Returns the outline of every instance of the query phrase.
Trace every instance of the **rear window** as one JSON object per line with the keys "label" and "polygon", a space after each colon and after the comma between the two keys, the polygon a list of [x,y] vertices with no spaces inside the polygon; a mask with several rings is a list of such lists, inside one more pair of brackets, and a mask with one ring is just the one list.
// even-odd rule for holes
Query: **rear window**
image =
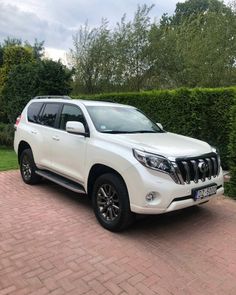
{"label": "rear window", "polygon": [[28,121],[31,122],[35,123],[39,123],[38,120],[39,113],[42,107],[43,103],[41,102],[35,102],[29,105],[31,106],[28,107],[27,118],[28,116]]}
{"label": "rear window", "polygon": [[53,103],[49,103],[47,104],[46,104],[44,109],[42,113],[39,117],[39,123],[43,125],[51,127],[55,127],[56,120],[60,105],[61,104]]}

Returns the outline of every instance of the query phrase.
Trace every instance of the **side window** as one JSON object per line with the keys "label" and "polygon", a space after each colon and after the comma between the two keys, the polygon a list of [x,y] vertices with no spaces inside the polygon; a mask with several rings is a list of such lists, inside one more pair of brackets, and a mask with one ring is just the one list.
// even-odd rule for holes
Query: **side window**
{"label": "side window", "polygon": [[29,122],[38,123],[39,123],[38,120],[39,113],[42,107],[43,103],[41,102],[35,102],[31,104],[30,104],[28,108],[27,114],[28,120]]}
{"label": "side window", "polygon": [[40,113],[39,120],[40,124],[51,127],[55,127],[56,118],[59,110],[60,104],[52,103],[47,103],[42,113],[41,115]]}
{"label": "side window", "polygon": [[61,113],[60,124],[59,128],[63,130],[67,129],[66,128],[66,123],[69,121],[77,121],[83,123],[85,126],[85,120],[82,112],[80,108],[76,106],[70,105],[64,105],[64,106]]}

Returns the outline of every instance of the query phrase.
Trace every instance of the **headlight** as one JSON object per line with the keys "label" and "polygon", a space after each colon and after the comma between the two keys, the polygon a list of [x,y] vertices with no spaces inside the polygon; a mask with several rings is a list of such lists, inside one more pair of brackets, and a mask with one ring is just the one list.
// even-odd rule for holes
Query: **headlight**
{"label": "headlight", "polygon": [[146,167],[166,173],[170,174],[173,173],[173,167],[168,159],[165,158],[161,156],[150,153],[145,152],[135,149],[133,149],[133,152],[134,156],[140,163]]}

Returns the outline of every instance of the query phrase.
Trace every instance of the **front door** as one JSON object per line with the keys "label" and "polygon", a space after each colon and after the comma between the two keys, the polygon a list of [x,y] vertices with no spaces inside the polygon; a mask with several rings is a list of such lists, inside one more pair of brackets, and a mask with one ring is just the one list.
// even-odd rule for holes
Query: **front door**
{"label": "front door", "polygon": [[54,130],[52,146],[52,166],[54,171],[66,177],[68,177],[82,184],[84,183],[84,169],[85,163],[87,142],[89,138],[84,136],[72,134],[66,132],[66,123],[69,121],[76,121],[86,124],[82,110],[78,106],[70,104],[64,104],[58,124],[58,129]]}

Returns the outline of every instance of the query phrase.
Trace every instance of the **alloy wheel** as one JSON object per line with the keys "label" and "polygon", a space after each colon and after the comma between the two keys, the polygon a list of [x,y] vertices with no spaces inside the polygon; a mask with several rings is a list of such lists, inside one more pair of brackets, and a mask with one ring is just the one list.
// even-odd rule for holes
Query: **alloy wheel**
{"label": "alloy wheel", "polygon": [[119,216],[120,212],[120,204],[118,195],[115,189],[112,185],[108,184],[104,184],[99,187],[99,188],[97,192],[97,205],[99,210],[98,210],[100,215],[106,222],[113,221]]}

